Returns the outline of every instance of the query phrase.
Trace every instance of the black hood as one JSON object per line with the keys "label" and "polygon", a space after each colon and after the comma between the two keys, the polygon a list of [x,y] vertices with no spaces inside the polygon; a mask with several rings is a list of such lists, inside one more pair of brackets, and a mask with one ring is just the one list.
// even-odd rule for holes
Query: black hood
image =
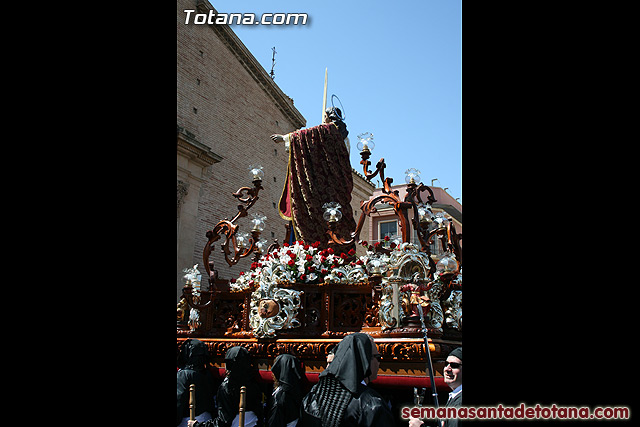
{"label": "black hood", "polygon": [[251,363],[251,358],[247,349],[241,346],[235,346],[228,350],[225,355],[225,367],[230,381],[236,383],[240,383],[244,385],[253,374],[253,369]]}
{"label": "black hood", "polygon": [[356,333],[347,336],[341,340],[335,352],[334,359],[329,365],[319,376],[322,377],[331,374],[346,388],[352,393],[356,393],[356,389],[363,379],[370,375],[370,363],[372,355],[372,344],[368,334],[362,333]]}
{"label": "black hood", "polygon": [[303,376],[303,373],[301,365],[299,361],[295,356],[288,354],[281,354],[276,358],[272,367],[271,371],[280,384],[285,389],[290,389],[297,388]]}
{"label": "black hood", "polygon": [[206,368],[206,366],[209,362],[209,353],[206,344],[196,339],[188,339],[182,344],[178,358],[178,365],[181,369],[202,370]]}

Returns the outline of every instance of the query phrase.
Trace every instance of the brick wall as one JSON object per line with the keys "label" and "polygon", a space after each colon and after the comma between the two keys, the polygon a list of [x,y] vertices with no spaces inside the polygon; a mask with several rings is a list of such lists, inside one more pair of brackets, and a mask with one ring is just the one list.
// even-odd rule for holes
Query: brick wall
{"label": "brick wall", "polygon": [[[210,4],[192,0],[178,0],[177,27],[177,125],[190,133],[197,142],[205,145],[223,160],[204,168],[199,194],[195,224],[195,240],[192,265],[178,265],[178,271],[197,263],[204,279],[206,274],[202,260],[202,251],[206,241],[205,233],[220,220],[226,218],[230,219],[237,213],[236,200],[231,194],[244,186],[252,186],[248,167],[253,164],[262,164],[265,174],[259,199],[249,212],[249,217],[238,220],[241,231],[250,231],[249,220],[252,213],[261,213],[267,216],[266,227],[261,236],[272,242],[274,237],[282,242],[285,235],[285,221],[279,217],[277,206],[285,179],[288,156],[282,144],[275,144],[269,137],[273,133],[285,134],[306,125],[304,119],[290,101],[270,79],[266,73],[228,27],[189,24],[185,25],[185,9],[211,8]],[[245,258],[232,268],[228,268],[220,249],[221,240],[215,244],[212,258],[221,278],[228,279],[249,268],[251,257]],[[357,222],[360,213],[359,203],[366,195],[368,184],[357,186],[359,190],[352,203]],[[183,284],[179,279],[178,295]],[[361,178],[354,175],[354,181]],[[182,242],[179,234],[178,245]]]}
{"label": "brick wall", "polygon": [[[263,166],[265,174],[259,199],[248,213],[258,212],[267,216],[267,224],[262,236],[271,241],[273,236],[283,241],[285,221],[280,218],[276,208],[286,173],[287,155],[282,144],[276,144],[268,137],[274,133],[287,133],[299,127],[300,123],[295,123],[282,112],[272,97],[254,78],[251,73],[212,27],[205,25],[184,24],[184,9],[196,9],[196,0],[179,0],[177,26],[178,45],[177,54],[177,115],[178,125],[195,135],[195,139],[206,145],[216,154],[222,157],[221,161],[208,167],[200,191],[195,234],[194,263],[199,263],[199,270],[205,274],[201,259],[207,231],[223,218],[231,218],[237,213],[236,200],[231,194],[244,186],[252,186],[248,167],[255,163]],[[212,257],[222,279],[237,276],[239,272],[248,268],[250,264],[248,257],[229,270],[217,243]],[[249,231],[249,217],[238,220],[241,230]]]}

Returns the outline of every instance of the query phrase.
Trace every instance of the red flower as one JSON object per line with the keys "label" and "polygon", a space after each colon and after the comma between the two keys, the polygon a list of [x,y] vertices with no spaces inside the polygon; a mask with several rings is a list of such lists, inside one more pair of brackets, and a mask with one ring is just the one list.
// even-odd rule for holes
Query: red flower
{"label": "red flower", "polygon": [[328,254],[334,254],[334,250],[331,248],[329,248],[326,250]]}
{"label": "red flower", "polygon": [[317,241],[311,245],[314,248],[318,248],[320,245],[320,241]]}
{"label": "red flower", "polygon": [[283,243],[284,248],[285,247],[289,247],[289,244],[287,243]]}
{"label": "red flower", "polygon": [[324,268],[321,270],[321,274],[326,275],[328,272],[328,270]]}
{"label": "red flower", "polygon": [[361,241],[361,245],[365,247],[368,246],[368,242],[366,241]]}
{"label": "red flower", "polygon": [[345,260],[348,258],[348,255],[344,254],[346,253],[341,253],[340,257]]}
{"label": "red flower", "polygon": [[356,261],[357,266],[358,265],[363,265],[363,261],[359,259]]}
{"label": "red flower", "polygon": [[307,268],[308,272],[311,273],[315,272],[316,268],[316,267],[312,265],[308,267]]}
{"label": "red flower", "polygon": [[290,260],[288,263],[289,266],[292,267],[296,264],[295,263],[293,260]]}
{"label": "red flower", "polygon": [[302,281],[306,280],[306,276],[307,275],[303,274],[298,278]]}
{"label": "red flower", "polygon": [[344,274],[342,272],[338,272],[337,275],[339,278],[343,277]]}
{"label": "red flower", "polygon": [[385,241],[389,241],[390,239],[390,238],[387,234],[384,238]]}
{"label": "red flower", "polygon": [[306,261],[311,261],[313,258],[314,257],[309,254],[307,254],[305,258]]}
{"label": "red flower", "polygon": [[356,255],[354,254],[356,253],[354,249],[350,249],[348,253],[350,256]]}
{"label": "red flower", "polygon": [[377,242],[373,245],[376,247],[379,247],[381,244],[381,242]]}

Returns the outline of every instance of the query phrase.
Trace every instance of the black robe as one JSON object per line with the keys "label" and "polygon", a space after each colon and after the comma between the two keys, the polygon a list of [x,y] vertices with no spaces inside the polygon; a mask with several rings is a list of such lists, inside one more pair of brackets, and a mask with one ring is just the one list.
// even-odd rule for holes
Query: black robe
{"label": "black robe", "polygon": [[262,426],[263,415],[262,396],[262,392],[256,380],[256,371],[251,364],[249,352],[245,348],[240,346],[236,346],[228,350],[225,356],[225,366],[227,371],[227,375],[218,389],[217,398],[218,410],[213,419],[202,423],[196,423],[195,427],[229,427],[238,413],[240,397],[240,390],[241,386],[247,386],[245,412],[253,411],[258,418],[258,426]]}
{"label": "black robe", "polygon": [[271,370],[274,376],[279,381],[279,386],[275,389],[270,398],[268,404],[267,427],[284,427],[289,423],[299,418],[300,409],[302,398],[300,383],[303,377],[303,372],[300,363],[296,357],[289,354],[281,354],[275,360]]}
{"label": "black robe", "polygon": [[[339,424],[341,427],[354,426],[386,427],[395,425],[394,419],[387,405],[381,396],[376,391],[369,387],[359,383],[356,392],[351,397]],[[323,426],[322,419],[317,391],[314,386],[310,393],[306,396],[303,402],[304,409],[301,412],[301,418],[296,427]]]}
{"label": "black robe", "polygon": [[214,396],[215,392],[213,375],[206,368],[209,356],[205,344],[198,340],[194,339],[188,339],[182,344],[178,360],[178,365],[181,369],[177,373],[177,424],[180,424],[183,418],[189,416],[189,386],[195,383],[195,402],[196,416],[206,411],[214,415]]}
{"label": "black robe", "polygon": [[372,350],[372,344],[367,334],[357,333],[346,337],[339,343],[333,360],[325,370],[319,375],[319,381],[304,398],[301,411],[301,417],[297,427],[322,426],[359,426],[376,427],[391,426],[396,423],[388,407],[380,395],[376,391],[361,382],[371,374],[370,365]]}

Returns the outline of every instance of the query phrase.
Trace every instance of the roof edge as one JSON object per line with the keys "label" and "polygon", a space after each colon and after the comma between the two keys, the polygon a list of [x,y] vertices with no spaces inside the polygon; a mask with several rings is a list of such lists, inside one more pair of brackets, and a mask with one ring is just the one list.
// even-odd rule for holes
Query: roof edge
{"label": "roof edge", "polygon": [[[293,100],[283,92],[253,55],[242,42],[228,24],[208,24],[209,27],[218,34],[223,42],[231,51],[254,79],[274,101],[282,113],[293,123],[296,128],[302,128],[306,126],[306,120],[293,104]],[[206,0],[198,0],[196,5],[200,13],[207,13],[212,10],[215,15],[219,12]]]}

